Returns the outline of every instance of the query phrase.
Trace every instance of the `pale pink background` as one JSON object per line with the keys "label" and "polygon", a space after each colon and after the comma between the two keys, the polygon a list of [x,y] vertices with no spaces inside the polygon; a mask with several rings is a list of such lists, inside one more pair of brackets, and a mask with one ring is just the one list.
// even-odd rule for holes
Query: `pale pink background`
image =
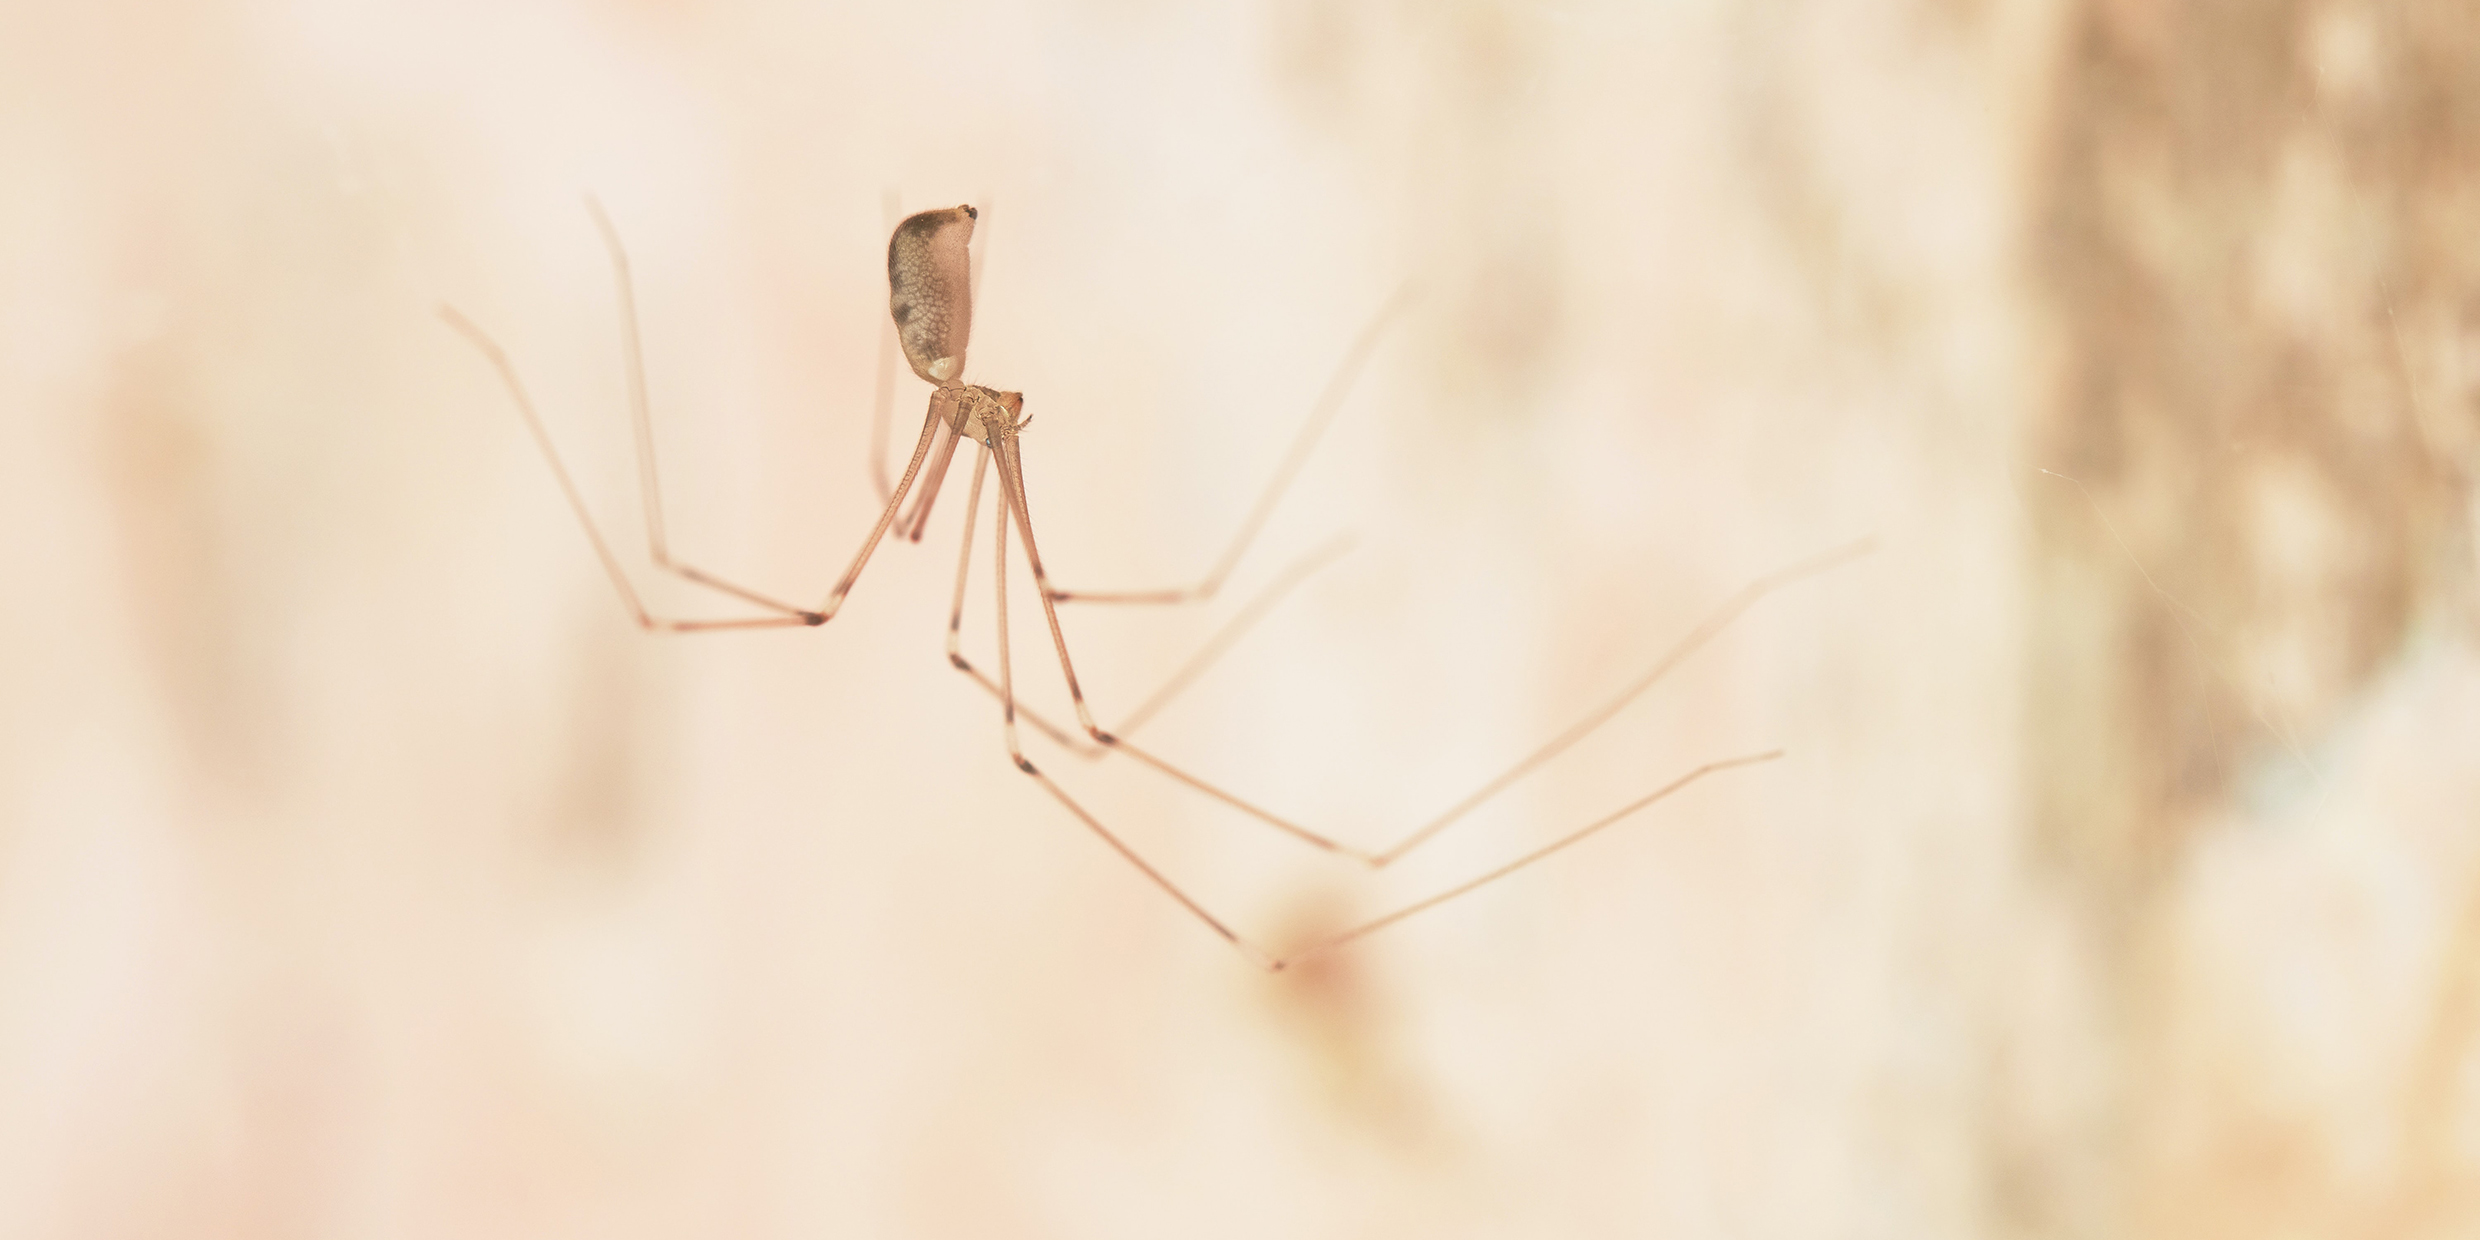
{"label": "pale pink background", "polygon": [[[2032,743],[2028,506],[2060,501],[2023,429],[2052,407],[2062,331],[2028,260],[2065,64],[2091,21],[2140,33],[2164,5],[2027,2],[732,5],[281,3],[60,5],[0,5],[0,1186],[5,1237],[1575,1236],[2450,1235],[2479,1223],[2480,1109],[2468,1086],[2480,702],[2467,509],[2433,548],[2432,618],[2373,674],[2332,679],[2293,754],[2240,724],[2204,742],[2240,773],[2202,806],[2148,806],[2184,839],[2136,952],[2031,847],[2039,770],[2114,771]],[[1768,601],[1602,734],[1383,883],[1300,852],[1131,765],[1035,756],[1245,932],[1295,939],[1458,880],[1713,758],[1782,745],[1786,762],[1719,777],[1567,856],[1292,977],[1251,972],[1005,765],[992,706],[939,657],[963,473],[923,547],[888,547],[827,630],[659,641],[629,627],[490,371],[432,316],[448,300],[505,341],[641,582],[666,610],[711,607],[644,571],[608,271],[578,195],[600,194],[635,253],[676,546],[715,569],[807,599],[831,583],[872,514],[865,459],[890,188],[907,206],[989,205],[971,378],[1027,393],[1029,485],[1048,557],[1063,586],[1164,585],[1208,563],[1352,335],[1402,280],[1424,290],[1235,587],[1346,529],[1360,541],[1149,735],[1166,756],[1363,844],[1384,842],[1581,712],[1754,576],[1867,533],[1876,556]],[[1102,716],[1131,707],[1233,604],[1191,614],[1068,614]],[[2403,354],[2441,426],[2468,424],[2474,355],[2452,302]],[[2288,8],[2274,32],[2380,84],[2389,36],[2350,4]],[[2330,212],[2271,250],[2269,295],[2328,312]],[[2227,616],[2202,617],[2193,658],[2249,703],[2298,698],[2213,643]],[[1021,676],[1059,702],[1032,610],[1017,610]],[[895,436],[909,444],[923,389],[904,381]]]}

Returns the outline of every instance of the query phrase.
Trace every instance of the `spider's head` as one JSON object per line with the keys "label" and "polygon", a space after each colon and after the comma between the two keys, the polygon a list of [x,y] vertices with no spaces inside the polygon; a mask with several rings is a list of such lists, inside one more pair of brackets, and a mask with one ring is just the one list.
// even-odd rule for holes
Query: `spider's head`
{"label": "spider's head", "polygon": [[1000,440],[1012,438],[1030,419],[1022,414],[1023,399],[1021,393],[996,391],[985,387],[970,386],[957,389],[961,396],[957,413],[959,433],[995,450]]}

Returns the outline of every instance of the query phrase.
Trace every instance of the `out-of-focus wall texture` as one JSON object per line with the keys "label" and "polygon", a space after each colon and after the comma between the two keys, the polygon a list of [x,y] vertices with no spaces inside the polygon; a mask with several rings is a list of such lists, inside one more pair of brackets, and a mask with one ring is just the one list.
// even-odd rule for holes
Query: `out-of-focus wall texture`
{"label": "out-of-focus wall texture", "polygon": [[[2480,499],[2480,13],[2452,0],[1903,0],[941,5],[36,4],[0,4],[0,1236],[25,1237],[1355,1236],[2450,1237],[2480,1233]],[[1026,476],[1048,566],[1066,588],[1176,584],[1208,566],[1357,332],[1407,280],[1418,291],[1226,596],[1193,609],[1067,608],[1063,621],[1099,715],[1118,719],[1287,564],[1341,530],[1357,539],[1146,730],[1171,761],[1360,845],[1387,843],[1607,698],[1751,579],[1865,534],[1874,555],[1768,597],[1608,726],[1399,868],[1374,876],[1304,850],[1127,760],[1030,753],[1208,907],[1266,942],[1296,943],[1477,874],[1711,760],[1782,746],[1783,761],[1715,776],[1556,859],[1288,975],[1253,971],[1006,763],[994,707],[940,652],[965,480],[953,481],[922,545],[888,545],[825,629],[658,639],[630,625],[489,365],[435,316],[451,303],[506,344],[626,567],[666,613],[732,614],[646,562],[611,279],[582,192],[603,201],[632,248],[674,547],[708,568],[805,600],[824,594],[867,526],[888,206],[984,205],[972,379],[1027,393]],[[1022,571],[1010,616],[1029,702],[1066,705]],[[975,573],[963,640],[990,659],[989,580]],[[893,439],[909,445],[926,389],[902,378]]]}

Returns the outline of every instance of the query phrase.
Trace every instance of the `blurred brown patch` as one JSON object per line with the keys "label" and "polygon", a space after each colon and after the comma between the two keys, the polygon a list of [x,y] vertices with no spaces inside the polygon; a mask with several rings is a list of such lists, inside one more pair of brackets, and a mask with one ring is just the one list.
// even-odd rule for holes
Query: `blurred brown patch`
{"label": "blurred brown patch", "polygon": [[[1401,1044],[1396,1016],[1377,957],[1365,950],[1339,950],[1312,956],[1269,978],[1271,1001],[1327,1107],[1355,1128],[1402,1153],[1420,1152],[1437,1144],[1436,1117],[1427,1104],[1413,1065],[1417,1062]],[[1273,942],[1289,944],[1315,943],[1357,924],[1354,906],[1337,892],[1304,895],[1294,902]]]}
{"label": "blurred brown patch", "polygon": [[266,703],[253,710],[246,699],[266,684],[265,669],[247,666],[232,626],[238,622],[226,533],[213,488],[217,475],[210,432],[198,420],[203,401],[178,347],[162,339],[133,348],[121,359],[118,378],[104,402],[103,472],[116,494],[128,592],[147,640],[145,651],[183,738],[204,780],[225,787],[254,785],[264,778],[258,722]]}
{"label": "blurred brown patch", "polygon": [[[2167,1105],[2158,1091],[2169,929],[2158,898],[2209,818],[2243,794],[2313,797],[2317,745],[2429,615],[2469,605],[2470,400],[2422,408],[2443,359],[2421,325],[2452,321],[2480,276],[2469,209],[2480,179],[2480,37],[2465,5],[2122,2],[2088,4],[2067,29],[2047,158],[2033,205],[2031,263],[2056,333],[2061,382],[2025,433],[2026,463],[2078,481],[2032,475],[2026,792],[2036,853],[2081,899],[2121,980],[2117,1029],[2130,1057],[2116,1148],[2136,1159]],[[2244,1099],[2226,1098],[2175,1160],[2135,1170],[2139,1215],[2164,1235],[2306,1209],[2310,1181],[2335,1189],[2308,1217],[2336,1218],[2340,1174],[2294,1132],[2248,1117]]]}
{"label": "blurred brown patch", "polygon": [[[2093,6],[2068,41],[2032,259],[2054,314],[2065,366],[2057,396],[2028,431],[2028,463],[2080,479],[2093,502],[2068,484],[2028,487],[2038,548],[2031,656],[2036,688],[2030,745],[2040,754],[2092,753],[2095,771],[2053,762],[2036,790],[2042,845],[2069,870],[2111,883],[2142,882],[2180,852],[2180,821],[2227,795],[2236,776],[2294,735],[2312,740],[2401,643],[2409,625],[2446,590],[2469,588],[2438,549],[2454,540],[2469,485],[2467,464],[2427,432],[2399,364],[2392,324],[2444,315],[2468,296],[2479,262],[2450,209],[2480,185],[2480,85],[2467,70],[2480,50],[2467,20],[2443,7],[2198,3]],[[2468,443],[2471,408],[2437,411]]]}

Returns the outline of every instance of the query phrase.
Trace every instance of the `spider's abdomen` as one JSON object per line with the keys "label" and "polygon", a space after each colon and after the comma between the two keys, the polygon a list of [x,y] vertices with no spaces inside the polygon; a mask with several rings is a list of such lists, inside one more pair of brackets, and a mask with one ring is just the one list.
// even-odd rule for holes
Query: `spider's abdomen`
{"label": "spider's abdomen", "polygon": [[914,372],[926,381],[945,386],[956,383],[963,371],[971,321],[971,289],[968,245],[978,213],[970,205],[918,213],[901,222],[891,238],[888,255],[892,314],[906,358]]}

